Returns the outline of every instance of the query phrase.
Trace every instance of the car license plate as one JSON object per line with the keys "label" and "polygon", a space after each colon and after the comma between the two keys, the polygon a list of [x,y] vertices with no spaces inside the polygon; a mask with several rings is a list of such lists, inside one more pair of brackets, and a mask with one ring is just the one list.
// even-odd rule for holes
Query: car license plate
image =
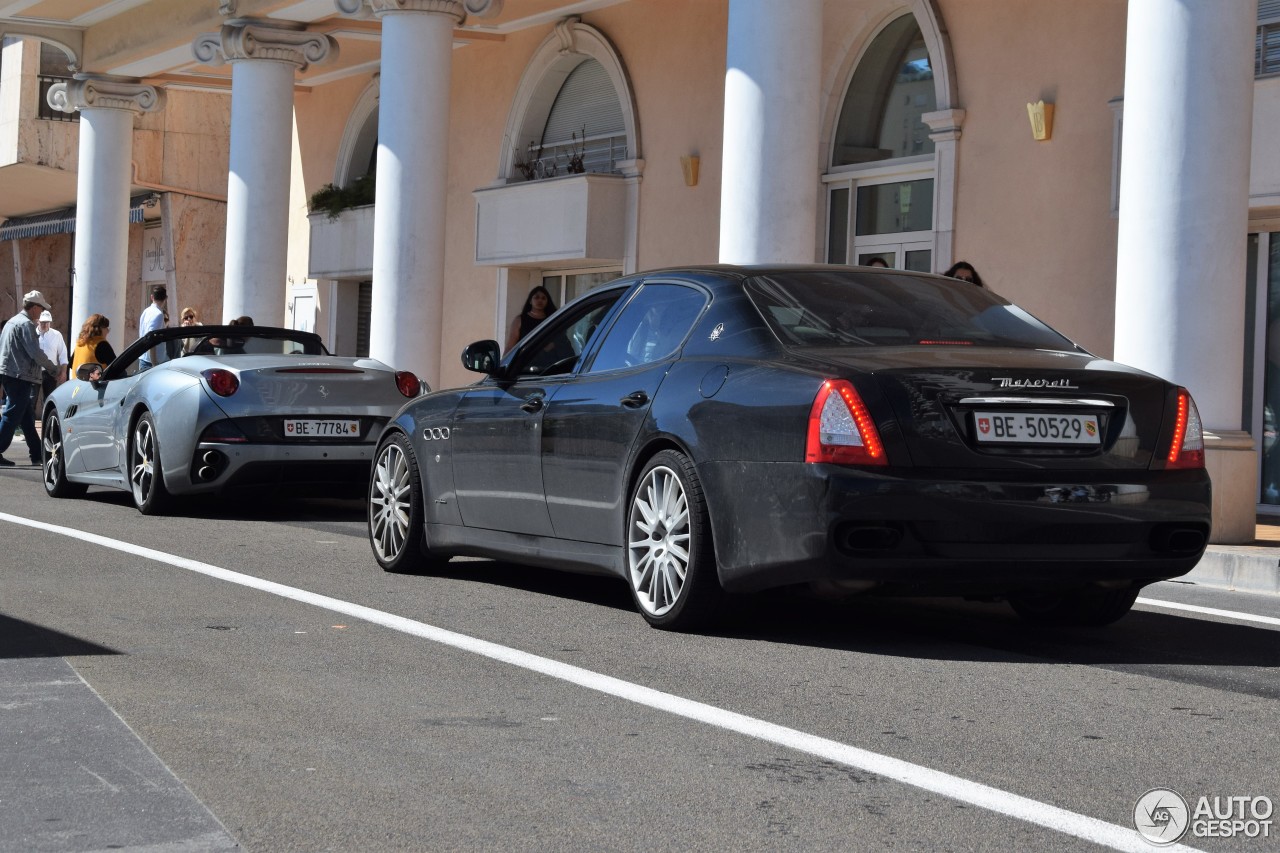
{"label": "car license plate", "polygon": [[973,414],[976,440],[981,443],[1018,443],[1041,444],[1100,445],[1100,429],[1097,415],[996,412],[978,412]]}
{"label": "car license plate", "polygon": [[360,437],[360,422],[356,420],[334,419],[285,419],[283,424],[285,438],[330,438],[351,439]]}

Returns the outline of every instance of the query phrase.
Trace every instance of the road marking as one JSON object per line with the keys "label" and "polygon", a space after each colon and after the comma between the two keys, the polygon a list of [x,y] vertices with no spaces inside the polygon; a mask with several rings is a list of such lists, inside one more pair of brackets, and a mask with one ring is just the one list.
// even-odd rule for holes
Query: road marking
{"label": "road marking", "polygon": [[[1121,851],[1150,853],[1151,847],[1134,828],[1114,824],[933,769],[650,688],[599,673],[364,606],[126,542],[74,529],[0,512],[0,520],[54,533],[311,605],[505,663],[661,711],[853,767],[956,800]],[[1175,851],[1196,850],[1182,845],[1170,845],[1161,849]]]}
{"label": "road marking", "polygon": [[1253,622],[1269,625],[1280,626],[1280,618],[1252,614],[1193,605],[1172,602],[1142,597],[1138,597],[1136,603],[1154,607],[1185,611],[1195,613],[1216,616],[1240,621]]}

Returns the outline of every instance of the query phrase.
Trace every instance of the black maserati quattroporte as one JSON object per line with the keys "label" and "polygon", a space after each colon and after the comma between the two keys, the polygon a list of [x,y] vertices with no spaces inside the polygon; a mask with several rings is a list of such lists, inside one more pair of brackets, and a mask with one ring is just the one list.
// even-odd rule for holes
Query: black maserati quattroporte
{"label": "black maserati quattroporte", "polygon": [[370,485],[367,528],[377,562],[388,571],[422,571],[453,555],[473,555],[623,578],[643,616],[654,626],[684,630],[706,623],[730,594],[803,584],[844,593],[977,596],[1006,599],[1025,618],[1055,624],[1102,625],[1125,615],[1143,585],[1189,572],[1205,549],[1210,527],[1210,494],[1199,415],[1188,391],[1144,372],[1094,356],[990,290],[938,276],[866,267],[713,267],[648,271],[603,286],[565,306],[503,357],[494,341],[475,342],[462,353],[466,368],[486,375],[478,384],[419,397],[401,409],[380,438]]}

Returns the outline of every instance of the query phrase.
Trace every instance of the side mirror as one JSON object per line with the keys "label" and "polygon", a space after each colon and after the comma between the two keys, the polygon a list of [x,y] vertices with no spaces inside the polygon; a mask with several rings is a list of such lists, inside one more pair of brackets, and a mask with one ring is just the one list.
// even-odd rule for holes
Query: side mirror
{"label": "side mirror", "polygon": [[92,382],[98,380],[101,374],[102,367],[95,363],[86,363],[78,366],[76,372],[76,378],[79,380]]}
{"label": "side mirror", "polygon": [[462,355],[463,366],[469,371],[493,375],[498,371],[501,359],[501,351],[498,343],[493,340],[482,340],[470,344],[464,348]]}

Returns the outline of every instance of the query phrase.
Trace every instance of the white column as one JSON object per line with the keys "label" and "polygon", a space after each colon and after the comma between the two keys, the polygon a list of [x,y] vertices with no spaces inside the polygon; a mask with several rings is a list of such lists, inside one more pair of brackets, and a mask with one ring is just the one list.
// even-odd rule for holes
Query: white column
{"label": "white column", "polygon": [[375,2],[374,10],[382,19],[382,41],[379,118],[370,339],[370,355],[398,369],[412,370],[435,388],[439,385],[443,306],[449,100],[453,28],[464,18],[461,2]]}
{"label": "white column", "polygon": [[232,91],[229,170],[223,301],[222,322],[246,314],[259,325],[283,326],[286,296],[290,182],[293,130],[293,91],[296,72],[336,55],[336,42],[327,35],[306,32],[301,25],[243,19],[228,21],[219,32],[200,36],[192,46],[198,60],[210,64],[232,63]]}
{"label": "white column", "polygon": [[1256,4],[1215,0],[1129,0],[1126,55],[1115,321],[1115,358],[1189,388],[1208,430],[1208,464],[1214,480],[1214,541],[1253,534],[1256,479],[1252,441],[1242,432],[1243,334]]}
{"label": "white column", "polygon": [[822,0],[730,0],[727,42],[719,260],[726,263],[813,262],[815,253],[819,169],[818,153]]}
{"label": "white column", "polygon": [[104,314],[111,322],[111,343],[117,351],[136,337],[136,328],[131,330],[125,320],[133,123],[135,115],[159,108],[162,102],[160,91],[134,80],[79,74],[71,81],[54,85],[47,96],[50,106],[66,112],[80,110],[75,249],[71,325],[74,334],[92,313]]}

